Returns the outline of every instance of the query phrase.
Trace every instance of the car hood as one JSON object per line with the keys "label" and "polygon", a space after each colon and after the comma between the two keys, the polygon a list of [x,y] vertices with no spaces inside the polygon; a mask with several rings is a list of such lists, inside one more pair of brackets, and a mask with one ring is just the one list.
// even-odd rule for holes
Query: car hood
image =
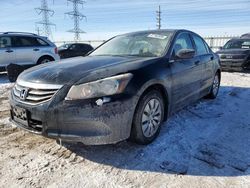
{"label": "car hood", "polygon": [[81,57],[71,58],[59,61],[36,66],[27,70],[20,74],[17,81],[22,81],[41,84],[71,85],[74,84],[83,83],[99,79],[134,70],[152,63],[156,61],[160,58],[146,58],[138,57],[104,56],[88,56],[86,57]]}
{"label": "car hood", "polygon": [[241,55],[247,54],[245,55],[250,54],[250,49],[223,49],[218,51],[215,53],[220,54],[243,54]]}

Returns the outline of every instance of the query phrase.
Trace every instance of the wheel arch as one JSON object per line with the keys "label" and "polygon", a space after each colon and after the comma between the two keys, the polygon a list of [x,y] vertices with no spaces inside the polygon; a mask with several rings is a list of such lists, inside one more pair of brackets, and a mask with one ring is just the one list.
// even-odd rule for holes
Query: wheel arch
{"label": "wheel arch", "polygon": [[216,71],[216,75],[218,72],[220,82],[221,80],[221,70],[219,69]]}
{"label": "wheel arch", "polygon": [[36,63],[37,64],[39,64],[39,60],[40,61],[43,59],[48,58],[52,60],[53,61],[55,61],[54,57],[50,55],[43,55],[39,58],[38,59]]}
{"label": "wheel arch", "polygon": [[169,100],[170,100],[169,97],[169,93],[167,89],[166,89],[162,83],[158,82],[153,82],[155,83],[147,84],[139,91],[139,97],[138,101],[136,105],[136,109],[138,105],[138,104],[143,96],[147,94],[149,92],[153,90],[158,90],[161,94],[163,98],[164,104],[164,121],[166,121],[168,117],[169,111],[169,103],[170,105]]}

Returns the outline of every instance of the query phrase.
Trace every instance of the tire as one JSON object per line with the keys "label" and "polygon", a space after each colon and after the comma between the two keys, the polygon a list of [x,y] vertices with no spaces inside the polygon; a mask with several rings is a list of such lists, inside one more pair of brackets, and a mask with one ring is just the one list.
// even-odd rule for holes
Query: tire
{"label": "tire", "polygon": [[21,72],[22,72],[26,69],[24,67],[20,65],[14,64],[10,63],[12,64],[7,65],[6,68],[7,73],[9,81],[12,82],[16,82],[17,78]]}
{"label": "tire", "polygon": [[53,58],[49,56],[44,56],[46,57],[42,57],[38,60],[37,65],[47,63],[51,61],[55,61],[54,60]]}
{"label": "tire", "polygon": [[217,72],[214,77],[213,83],[211,87],[210,92],[206,97],[207,98],[211,99],[215,99],[217,96],[219,91],[220,85],[220,77],[218,72]]}
{"label": "tire", "polygon": [[164,103],[163,98],[161,94],[158,90],[152,90],[141,97],[138,104],[134,115],[130,139],[134,142],[145,145],[151,143],[158,135],[159,134],[161,125],[164,119]]}

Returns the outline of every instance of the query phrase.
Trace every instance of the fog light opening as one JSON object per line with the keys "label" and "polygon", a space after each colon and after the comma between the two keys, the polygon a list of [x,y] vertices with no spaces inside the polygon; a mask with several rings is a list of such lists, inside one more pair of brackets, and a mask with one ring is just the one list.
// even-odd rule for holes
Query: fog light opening
{"label": "fog light opening", "polygon": [[102,106],[102,105],[111,101],[111,98],[109,97],[105,97],[101,98],[97,100],[96,101],[97,106]]}

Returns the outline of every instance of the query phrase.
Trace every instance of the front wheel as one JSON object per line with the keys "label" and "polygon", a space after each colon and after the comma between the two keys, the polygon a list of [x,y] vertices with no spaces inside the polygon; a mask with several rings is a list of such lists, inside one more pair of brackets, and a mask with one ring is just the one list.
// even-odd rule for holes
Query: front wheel
{"label": "front wheel", "polygon": [[217,72],[214,78],[212,86],[210,90],[210,92],[207,96],[207,98],[214,99],[217,97],[219,91],[220,85],[220,80],[219,73]]}
{"label": "front wheel", "polygon": [[133,120],[132,130],[131,135],[131,139],[137,143],[142,144],[148,144],[152,142],[158,135],[160,131],[160,127],[163,121],[164,117],[164,103],[163,98],[161,94],[158,90],[152,90],[144,95],[140,100],[136,109]]}

